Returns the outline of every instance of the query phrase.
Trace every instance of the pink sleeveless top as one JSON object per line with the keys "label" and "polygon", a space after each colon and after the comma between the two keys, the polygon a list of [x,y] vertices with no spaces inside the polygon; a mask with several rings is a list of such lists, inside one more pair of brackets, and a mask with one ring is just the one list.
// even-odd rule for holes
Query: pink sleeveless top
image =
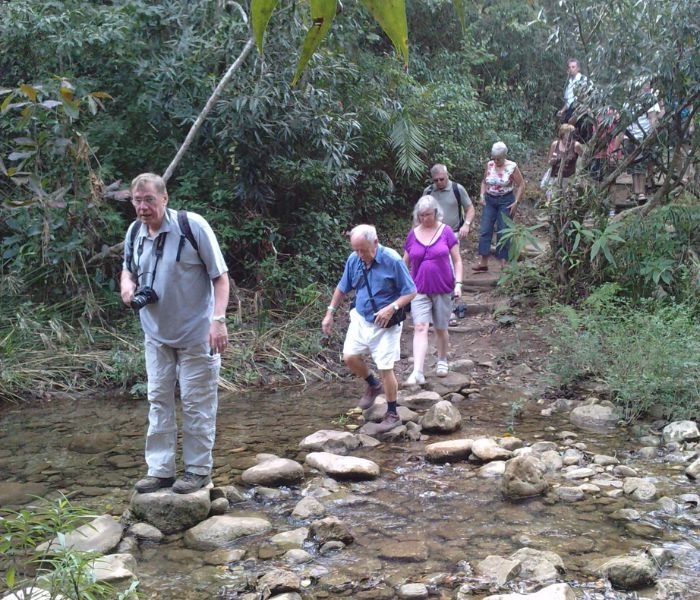
{"label": "pink sleeveless top", "polygon": [[518,165],[513,161],[506,160],[500,172],[497,172],[495,162],[492,160],[487,163],[485,178],[484,178],[486,193],[490,195],[497,196],[505,195],[513,190],[513,174]]}

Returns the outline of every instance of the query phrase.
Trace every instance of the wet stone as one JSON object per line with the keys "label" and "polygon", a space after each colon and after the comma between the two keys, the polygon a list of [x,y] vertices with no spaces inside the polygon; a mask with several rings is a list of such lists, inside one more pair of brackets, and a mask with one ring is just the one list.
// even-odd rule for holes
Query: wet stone
{"label": "wet stone", "polygon": [[427,544],[421,540],[403,540],[387,542],[381,545],[378,552],[378,557],[387,560],[405,562],[423,562],[428,559],[429,553]]}
{"label": "wet stone", "polygon": [[450,462],[467,459],[471,451],[473,440],[469,439],[458,439],[439,442],[427,445],[425,449],[427,461],[438,463]]}
{"label": "wet stone", "polygon": [[118,444],[119,439],[117,434],[110,432],[98,432],[94,433],[75,433],[72,437],[68,447],[73,452],[88,454],[96,454],[110,450]]}
{"label": "wet stone", "polygon": [[30,502],[37,496],[44,496],[48,490],[43,483],[27,483],[3,481],[0,487],[0,506],[12,506],[24,504]]}
{"label": "wet stone", "polygon": [[399,589],[399,597],[408,600],[423,600],[429,597],[428,587],[421,583],[413,583],[411,584],[404,584]]}

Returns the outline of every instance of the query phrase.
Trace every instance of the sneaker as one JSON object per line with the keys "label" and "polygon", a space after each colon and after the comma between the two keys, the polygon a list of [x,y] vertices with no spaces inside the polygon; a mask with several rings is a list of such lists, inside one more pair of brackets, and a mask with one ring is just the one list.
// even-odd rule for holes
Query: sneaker
{"label": "sneaker", "polygon": [[135,490],[139,493],[151,493],[163,488],[168,488],[172,486],[175,480],[174,477],[167,477],[148,476],[138,481],[135,485]]}
{"label": "sneaker", "polygon": [[425,378],[422,372],[417,371],[413,371],[410,375],[405,382],[406,385],[421,385],[425,383]]}
{"label": "sneaker", "polygon": [[403,423],[397,413],[391,412],[387,412],[381,422],[377,424],[373,431],[376,433],[384,433],[390,431]]}
{"label": "sneaker", "polygon": [[448,362],[445,360],[438,360],[436,366],[436,375],[439,377],[443,377],[447,376],[448,372]]}
{"label": "sneaker", "polygon": [[172,491],[179,494],[186,494],[194,492],[202,488],[211,483],[211,479],[210,475],[201,475],[186,471],[184,475],[176,481],[172,488]]}
{"label": "sneaker", "polygon": [[358,407],[363,410],[366,410],[371,407],[374,403],[378,395],[383,392],[383,388],[381,384],[374,386],[368,385],[365,393],[358,403]]}

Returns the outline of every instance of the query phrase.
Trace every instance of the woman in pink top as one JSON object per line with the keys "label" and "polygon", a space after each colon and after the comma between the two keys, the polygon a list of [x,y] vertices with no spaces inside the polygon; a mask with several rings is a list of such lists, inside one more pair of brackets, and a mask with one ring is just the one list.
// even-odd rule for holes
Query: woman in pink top
{"label": "woman in pink top", "polygon": [[438,359],[436,366],[436,375],[442,377],[448,374],[447,352],[448,348],[448,327],[452,304],[452,296],[461,297],[462,279],[462,263],[457,239],[451,227],[446,227],[442,222],[442,210],[434,196],[427,195],[420,198],[413,211],[413,221],[415,226],[409,233],[405,242],[403,259],[410,271],[418,292],[411,302],[411,313],[414,326],[413,351],[414,357],[414,370],[405,383],[412,385],[421,384],[426,381],[423,373],[428,344],[428,332],[431,321],[435,329]]}
{"label": "woman in pink top", "polygon": [[480,263],[471,269],[476,272],[488,271],[488,258],[491,253],[491,242],[495,225],[497,235],[496,256],[503,266],[508,258],[509,244],[501,239],[502,233],[506,226],[503,217],[505,213],[512,219],[524,190],[524,180],[516,163],[507,159],[507,146],[502,142],[496,142],[492,147],[491,154],[492,160],[488,161],[481,184],[480,203],[484,208],[481,216],[478,252],[480,256]]}

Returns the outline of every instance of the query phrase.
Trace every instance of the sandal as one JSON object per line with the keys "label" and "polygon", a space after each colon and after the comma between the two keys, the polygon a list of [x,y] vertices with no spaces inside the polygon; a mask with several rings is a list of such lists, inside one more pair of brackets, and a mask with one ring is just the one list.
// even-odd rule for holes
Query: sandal
{"label": "sandal", "polygon": [[472,267],[472,271],[477,272],[487,272],[488,270],[488,266],[477,265],[477,266]]}

